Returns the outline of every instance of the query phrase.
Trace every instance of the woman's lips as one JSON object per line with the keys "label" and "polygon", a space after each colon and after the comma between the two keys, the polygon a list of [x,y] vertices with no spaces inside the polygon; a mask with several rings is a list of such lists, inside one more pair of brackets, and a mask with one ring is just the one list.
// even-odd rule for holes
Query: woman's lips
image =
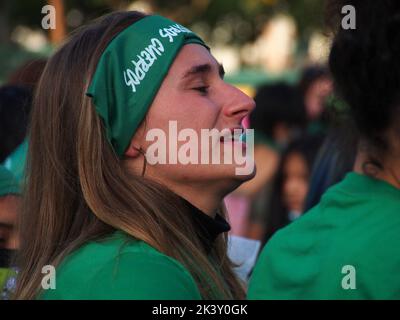
{"label": "woman's lips", "polygon": [[237,128],[224,129],[225,131],[229,129],[230,133],[221,135],[220,140],[221,142],[240,141],[241,141],[241,137],[244,133],[244,128],[240,127],[235,127]]}

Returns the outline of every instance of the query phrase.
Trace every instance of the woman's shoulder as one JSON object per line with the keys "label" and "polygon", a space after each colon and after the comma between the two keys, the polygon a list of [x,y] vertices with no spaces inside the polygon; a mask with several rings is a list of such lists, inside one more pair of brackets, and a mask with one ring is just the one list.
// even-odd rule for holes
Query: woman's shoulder
{"label": "woman's shoulder", "polygon": [[193,278],[184,266],[176,260],[158,251],[146,243],[135,239],[121,232],[117,232],[105,239],[88,243],[67,256],[56,271],[56,290],[49,289],[43,293],[43,299],[202,299]]}

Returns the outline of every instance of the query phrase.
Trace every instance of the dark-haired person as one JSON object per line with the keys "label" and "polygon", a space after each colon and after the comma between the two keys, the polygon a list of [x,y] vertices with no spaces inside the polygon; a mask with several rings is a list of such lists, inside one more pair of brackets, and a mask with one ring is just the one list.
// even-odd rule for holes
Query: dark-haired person
{"label": "dark-haired person", "polygon": [[262,240],[265,232],[264,226],[266,221],[266,213],[270,197],[271,188],[274,175],[279,165],[281,153],[291,141],[300,135],[306,123],[306,117],[299,93],[295,86],[282,82],[278,82],[273,84],[267,84],[259,87],[255,96],[256,108],[250,115],[250,125],[255,131],[255,136],[254,157],[257,164],[257,172],[253,179],[242,184],[234,193],[237,197],[241,196],[249,201],[248,208],[248,220],[245,226],[247,237],[254,239]]}
{"label": "dark-haired person", "polygon": [[318,151],[322,143],[323,139],[323,135],[307,135],[296,139],[285,149],[281,159],[280,164],[274,179],[273,189],[268,209],[266,222],[264,244],[268,241],[275,232],[294,221],[302,215],[304,211],[306,197],[308,193],[311,174],[314,162]]}
{"label": "dark-haired person", "polygon": [[[276,233],[263,250],[254,271],[249,287],[248,299],[400,299],[400,277],[398,272],[400,265],[400,89],[400,4],[398,0],[364,1],[329,1],[332,13],[335,34],[329,61],[337,92],[349,106],[354,123],[359,133],[359,144],[353,172],[349,173],[341,182],[328,189],[317,206],[287,227]],[[353,30],[341,29],[341,8],[345,5],[353,5],[357,13],[357,28]]]}
{"label": "dark-haired person", "polygon": [[12,73],[9,78],[6,85],[0,88],[0,163],[10,170],[17,180],[22,184],[24,177],[24,171],[26,159],[27,145],[26,135],[30,110],[32,102],[32,97],[41,75],[45,67],[46,59],[35,59],[27,62]]}
{"label": "dark-haired person", "polygon": [[17,181],[10,171],[0,165],[0,249],[14,250],[18,247],[17,226],[17,214],[19,203],[20,190]]}
{"label": "dark-haired person", "polygon": [[8,299],[14,287],[15,281],[15,271],[11,268],[12,264],[12,260],[18,247],[19,243],[17,228],[17,219],[20,202],[20,188],[18,182],[9,170],[0,165],[0,300]]}
{"label": "dark-haired person", "polygon": [[15,85],[6,85],[1,87],[0,88],[0,163],[3,163],[23,142],[26,135],[30,110],[32,101],[32,89],[27,87]]}
{"label": "dark-haired person", "polygon": [[258,89],[254,99],[257,107],[250,115],[250,125],[255,131],[255,142],[263,143],[278,151],[283,151],[294,138],[298,137],[301,130],[306,125],[306,116],[305,111],[300,101],[301,97],[297,89],[292,85],[282,82],[272,84],[264,85]]}
{"label": "dark-haired person", "polygon": [[[210,165],[174,162],[153,162],[155,155],[148,150],[158,139],[148,140],[148,132],[169,133],[169,126],[174,120],[179,130],[188,129],[200,136],[203,129],[240,130],[242,120],[254,107],[254,101],[240,91],[223,81],[223,68],[210,53],[209,49],[199,37],[182,26],[161,16],[147,16],[138,12],[115,12],[76,32],[49,60],[38,87],[32,111],[27,168],[28,181],[24,192],[25,200],[22,211],[21,242],[18,263],[20,269],[15,299],[217,299],[244,298],[244,291],[227,256],[226,233],[230,228],[220,208],[225,195],[253,176],[254,171],[237,175],[237,163]],[[48,264],[56,267],[56,289],[43,290],[41,269]],[[177,143],[180,148],[185,141],[168,140],[165,152],[168,160],[176,155],[170,146]],[[246,146],[243,142],[231,139],[225,143],[240,151]],[[202,151],[222,153],[220,144],[212,143]]]}
{"label": "dark-haired person", "polygon": [[[332,186],[342,181],[347,174],[353,171],[357,151],[354,147],[358,142],[358,136],[353,126],[349,126],[349,120],[348,107],[342,104],[342,110],[334,110],[341,108],[331,105],[332,110],[331,119],[327,135],[319,151],[314,164],[310,180],[310,184],[305,206],[306,211],[311,209],[320,202],[322,195]],[[340,103],[338,100],[336,103]]]}
{"label": "dark-haired person", "polygon": [[308,132],[311,134],[317,134],[322,132],[325,130],[326,114],[326,102],[327,98],[332,92],[332,81],[326,67],[317,65],[312,65],[305,68],[302,72],[299,82],[298,87],[301,95],[309,124],[308,125]]}

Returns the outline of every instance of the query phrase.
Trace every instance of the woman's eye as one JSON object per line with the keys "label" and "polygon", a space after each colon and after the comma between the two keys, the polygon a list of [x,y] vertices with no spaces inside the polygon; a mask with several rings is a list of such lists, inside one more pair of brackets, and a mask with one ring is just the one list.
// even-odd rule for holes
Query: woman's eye
{"label": "woman's eye", "polygon": [[209,86],[203,86],[194,88],[192,89],[198,91],[202,94],[207,94],[208,92]]}

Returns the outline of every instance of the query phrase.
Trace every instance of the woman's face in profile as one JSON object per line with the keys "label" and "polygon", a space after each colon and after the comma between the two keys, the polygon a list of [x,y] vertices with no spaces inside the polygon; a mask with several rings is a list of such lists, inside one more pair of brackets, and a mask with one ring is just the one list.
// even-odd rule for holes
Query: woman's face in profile
{"label": "woman's face in profile", "polygon": [[[255,107],[254,101],[238,89],[223,80],[224,73],[223,68],[215,59],[205,47],[195,44],[189,44],[184,46],[178,54],[152,104],[144,122],[134,137],[147,153],[147,157],[150,162],[154,148],[154,141],[146,141],[146,134],[155,129],[161,130],[166,136],[166,164],[152,164],[146,169],[146,173],[163,181],[187,182],[200,183],[205,182],[209,186],[211,181],[221,185],[221,188],[229,188],[253,177],[255,168],[245,175],[237,175],[235,169],[238,165],[234,158],[230,163],[224,161],[224,154],[230,149],[232,153],[240,151],[245,154],[246,144],[237,139],[224,143],[216,143],[209,138],[209,146],[203,144],[202,130],[242,129],[242,121]],[[219,154],[220,158],[219,164],[212,164],[210,158]],[[171,126],[175,125],[179,142],[176,140]],[[205,156],[209,156],[209,163],[205,163]],[[198,165],[192,162],[197,159]]]}

